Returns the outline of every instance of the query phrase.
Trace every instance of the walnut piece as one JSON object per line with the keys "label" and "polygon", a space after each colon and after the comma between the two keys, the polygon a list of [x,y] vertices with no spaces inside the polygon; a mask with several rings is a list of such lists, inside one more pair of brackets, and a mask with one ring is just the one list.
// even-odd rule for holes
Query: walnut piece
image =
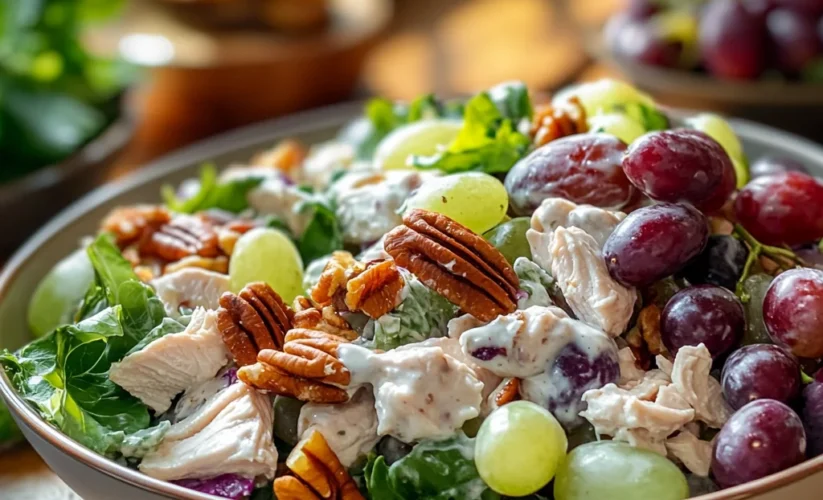
{"label": "walnut piece", "polygon": [[273,486],[275,495],[278,499],[305,499],[318,498],[334,500],[365,500],[356,484],[320,432],[313,430],[295,446],[287,458],[285,463],[293,476],[284,476],[276,479]]}
{"label": "walnut piece", "polygon": [[254,364],[260,351],[266,349],[279,349],[283,348],[285,334],[290,329],[293,313],[283,302],[279,295],[265,282],[256,282],[248,285],[242,289],[238,295],[227,292],[220,297],[218,315],[218,325],[224,342],[238,365],[243,366]]}
{"label": "walnut piece", "polygon": [[295,299],[293,307],[295,311],[293,323],[293,327],[321,331],[349,340],[353,340],[359,337],[358,333],[352,329],[350,324],[335,310],[333,306],[326,306],[319,309],[312,304],[310,300],[305,297],[300,296]]}
{"label": "walnut piece", "polygon": [[566,101],[556,104],[546,104],[538,106],[535,110],[531,125],[530,134],[535,145],[539,147],[560,138],[588,131],[585,110],[577,97],[573,96]]}
{"label": "walnut piece", "polygon": [[351,253],[344,251],[335,251],[323,270],[317,283],[312,289],[310,294],[313,301],[322,306],[326,306],[331,305],[336,294],[341,292],[345,294],[346,283],[354,276],[363,271],[363,266],[355,260]]}
{"label": "walnut piece", "polygon": [[611,277],[594,238],[577,227],[566,228],[561,226],[555,229],[548,251],[551,256],[551,272],[571,309],[580,320],[615,337],[623,333],[631,318],[637,297],[635,290],[623,286]]}
{"label": "walnut piece", "polygon": [[406,213],[403,218],[404,225],[395,228],[385,237],[385,248],[399,266],[407,269],[423,283],[466,312],[483,321],[489,321],[502,314],[508,314],[516,309],[519,280],[512,267],[501,253],[487,241],[446,216],[425,210],[415,209]]}
{"label": "walnut piece", "polygon": [[638,326],[644,342],[649,353],[654,356],[661,355],[668,355],[668,351],[663,343],[660,324],[661,316],[661,310],[657,305],[652,303],[643,308],[638,315]]}
{"label": "walnut piece", "polygon": [[405,282],[392,259],[385,261],[368,263],[364,271],[351,279],[346,284],[346,290],[345,303],[350,311],[361,311],[372,319],[376,319],[393,310],[402,300],[402,294]]}

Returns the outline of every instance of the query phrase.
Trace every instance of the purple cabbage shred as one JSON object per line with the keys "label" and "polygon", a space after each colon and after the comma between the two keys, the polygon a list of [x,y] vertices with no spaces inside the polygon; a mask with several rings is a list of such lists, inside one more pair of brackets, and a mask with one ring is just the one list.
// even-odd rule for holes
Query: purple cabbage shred
{"label": "purple cabbage shred", "polygon": [[224,474],[208,479],[187,479],[172,481],[173,483],[183,487],[204,493],[234,500],[241,500],[250,496],[254,488],[254,480],[240,476],[236,474]]}

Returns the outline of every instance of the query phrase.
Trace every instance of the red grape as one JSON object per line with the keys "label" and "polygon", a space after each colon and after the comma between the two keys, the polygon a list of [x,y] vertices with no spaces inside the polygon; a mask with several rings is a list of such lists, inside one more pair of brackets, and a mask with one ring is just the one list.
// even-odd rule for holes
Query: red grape
{"label": "red grape", "polygon": [[735,289],[737,283],[741,276],[749,253],[745,245],[738,239],[728,235],[711,235],[705,248],[695,259],[688,263],[682,274],[692,284],[710,284],[724,287],[731,290]]}
{"label": "red grape", "polygon": [[788,406],[778,401],[767,399],[762,399],[748,403],[733,415],[717,435],[714,447],[711,470],[717,482],[723,489],[758,479],[783,470],[802,462],[805,457],[806,440],[802,422],[796,413]]}
{"label": "red grape", "polygon": [[[712,205],[722,204],[734,189],[734,170],[729,156],[719,144],[704,134],[693,130],[680,129],[649,133],[633,142],[627,152],[623,161],[623,168],[629,180],[639,189],[653,199],[672,202],[687,201],[699,207],[710,201]],[[724,182],[731,175],[731,184]]]}
{"label": "red grape", "polygon": [[769,344],[756,344],[743,347],[732,353],[726,361],[722,370],[721,381],[724,397],[731,407],[735,410],[756,399],[772,399],[789,404],[799,395],[801,386],[800,365],[793,356],[780,347]]}
{"label": "red grape", "polygon": [[742,304],[734,294],[725,288],[709,285],[700,285],[687,288],[674,295],[666,305],[661,314],[660,327],[663,341],[669,351],[675,354],[682,346],[696,346],[703,343],[714,359],[731,350],[742,338],[745,327],[745,314]]}
{"label": "red grape", "polygon": [[630,0],[624,11],[635,19],[646,19],[659,11],[659,7],[657,3],[651,0]]}
{"label": "red grape", "polygon": [[819,370],[814,381],[807,386],[803,391],[803,408],[802,417],[805,425],[808,441],[808,453],[810,458],[823,454],[823,370]]}
{"label": "red grape", "polygon": [[813,16],[818,16],[823,15],[823,0],[770,0],[774,5],[782,7],[789,8],[804,12]]}
{"label": "red grape", "polygon": [[764,156],[759,158],[750,166],[750,176],[753,179],[769,175],[773,175],[793,171],[804,173],[808,173],[804,164],[794,159],[785,157]]}
{"label": "red grape", "polygon": [[776,277],[767,290],[763,305],[764,322],[772,340],[787,347],[797,356],[803,358],[816,358],[823,357],[823,271],[809,268],[800,268],[787,271]]}
{"label": "red grape", "polygon": [[773,54],[777,67],[789,75],[797,75],[821,52],[821,45],[817,32],[816,19],[812,18],[806,14],[787,9],[777,9],[768,14],[766,22],[768,33],[771,41]]}
{"label": "red grape", "polygon": [[561,197],[577,203],[615,209],[623,208],[632,198],[635,189],[625,176],[620,164],[627,146],[614,136],[607,134],[580,134],[553,141],[537,149],[521,160],[508,172],[505,181],[512,209],[517,215],[530,216],[545,198]]}
{"label": "red grape", "polygon": [[631,60],[650,65],[669,67],[674,67],[678,64],[682,50],[682,46],[665,39],[654,25],[646,22],[636,20],[622,23],[618,20],[607,28],[607,39],[613,53]]}
{"label": "red grape", "polygon": [[788,173],[758,178],[749,183],[738,193],[735,203],[735,214],[738,221],[756,238],[765,244],[794,246],[816,241],[823,237],[823,185],[809,175],[797,172]]}
{"label": "red grape", "polygon": [[764,69],[765,28],[761,19],[755,14],[746,9],[740,0],[713,0],[705,9],[700,24],[699,41],[706,65],[710,72],[722,78],[737,79],[752,79],[758,77]]}
{"label": "red grape", "polygon": [[692,206],[685,204],[660,203],[636,210],[627,216],[615,229],[604,244],[603,255],[611,276],[624,285],[641,287],[649,285],[680,270],[705,247],[709,234],[708,223],[704,215]]}

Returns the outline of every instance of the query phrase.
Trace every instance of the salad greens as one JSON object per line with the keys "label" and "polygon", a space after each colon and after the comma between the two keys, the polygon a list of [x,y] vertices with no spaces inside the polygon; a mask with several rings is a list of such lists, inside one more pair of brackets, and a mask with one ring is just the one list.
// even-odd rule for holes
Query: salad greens
{"label": "salad greens", "polygon": [[457,308],[439,294],[427,287],[409,272],[401,268],[400,271],[403,276],[407,286],[406,295],[402,303],[393,310],[374,321],[374,335],[373,340],[375,348],[385,350],[416,342],[420,342],[429,338],[446,336],[447,330],[447,322],[455,316]]}
{"label": "salad greens", "polygon": [[296,243],[303,262],[307,264],[343,248],[343,237],[337,217],[332,207],[322,201],[317,200],[304,203],[296,210],[301,211],[313,210],[313,214],[305,230]]}
{"label": "salad greens", "polygon": [[434,500],[495,500],[501,497],[490,489],[479,476],[473,460],[474,440],[460,433],[455,437],[440,441],[423,441],[416,445],[409,454],[389,466],[383,456],[371,455],[364,472],[367,489],[372,498],[384,500],[402,500],[412,498]]}
{"label": "salad greens", "polygon": [[182,326],[164,317],[163,306],[152,290],[138,280],[131,267],[107,235],[101,235],[86,249],[97,277],[79,310],[77,323],[62,326],[14,353],[4,351],[0,358],[20,394],[40,412],[44,419],[72,438],[99,453],[107,455],[140,456],[159,441],[168,428],[168,422],[151,428],[148,407],[109,380],[108,374],[111,364],[120,360],[147,337],[156,338],[161,332],[180,331]]}
{"label": "salad greens", "polygon": [[182,213],[192,213],[214,208],[228,211],[234,213],[238,213],[248,208],[247,193],[263,182],[263,177],[246,177],[222,182],[218,181],[216,167],[212,164],[206,164],[201,167],[198,192],[192,196],[182,200],[178,198],[173,187],[169,185],[162,186],[162,195],[166,204],[171,210]]}
{"label": "salad greens", "polygon": [[133,70],[124,64],[92,55],[81,44],[81,35],[91,24],[110,19],[123,4],[123,0],[4,0],[0,5],[0,154],[4,160],[0,173],[0,182],[6,181],[42,166],[64,159],[101,131],[119,112],[118,95],[134,75]]}

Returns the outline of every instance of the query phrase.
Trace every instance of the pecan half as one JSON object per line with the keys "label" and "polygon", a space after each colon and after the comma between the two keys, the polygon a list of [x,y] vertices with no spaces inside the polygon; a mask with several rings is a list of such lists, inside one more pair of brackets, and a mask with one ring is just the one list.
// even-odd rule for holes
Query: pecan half
{"label": "pecan half", "polygon": [[486,240],[446,216],[425,210],[415,209],[406,213],[403,218],[404,225],[397,227],[386,235],[384,246],[398,266],[406,268],[425,284],[468,313],[483,321],[490,321],[499,315],[511,313],[516,309],[519,280],[512,267],[501,253]]}
{"label": "pecan half", "polygon": [[246,285],[238,295],[228,292],[224,293],[219,300],[221,306],[218,310],[218,325],[223,341],[239,366],[251,365],[257,362],[257,356],[260,351],[267,349],[281,349],[285,341],[285,334],[291,328],[292,312],[283,302],[279,295],[266,283],[259,282]]}
{"label": "pecan half", "polygon": [[147,230],[151,231],[171,221],[171,215],[165,207],[157,205],[138,205],[116,208],[109,213],[100,225],[102,230],[114,234],[118,246],[122,248],[140,239]]}
{"label": "pecan half", "polygon": [[294,476],[283,476],[276,479],[273,486],[275,495],[278,499],[289,499],[293,498],[302,500],[316,498],[335,500],[364,500],[356,484],[320,432],[312,430],[310,434],[299,442],[286,458],[286,465]]}
{"label": "pecan half", "polygon": [[395,308],[402,300],[402,291],[405,285],[405,281],[392,260],[370,262],[364,271],[351,279],[346,284],[346,290],[345,303],[350,311],[361,311],[373,319],[377,319]]}
{"label": "pecan half", "polygon": [[515,377],[507,379],[502,383],[500,388],[497,391],[494,400],[496,407],[502,406],[508,403],[519,399],[520,379]]}
{"label": "pecan half", "polygon": [[286,336],[283,352],[268,349],[260,351],[256,363],[241,367],[237,377],[250,386],[279,395],[288,396],[303,401],[319,403],[342,403],[349,399],[347,391],[329,384],[346,385],[351,381],[351,374],[337,357],[337,347],[348,340],[323,332],[301,329],[292,329]]}
{"label": "pecan half", "polygon": [[142,255],[153,255],[170,262],[179,260],[190,255],[198,255],[202,257],[215,257],[219,255],[218,240],[217,234],[213,227],[198,217],[183,215],[175,217],[169,222],[150,234],[141,244],[140,250]]}
{"label": "pecan half", "polygon": [[359,336],[357,332],[353,330],[350,324],[343,318],[339,314],[332,306],[326,306],[318,309],[305,297],[300,296],[295,299],[293,307],[295,312],[293,323],[293,328],[299,328],[310,329],[324,332],[350,340],[354,340]]}
{"label": "pecan half", "polygon": [[586,132],[588,128],[585,110],[577,97],[571,97],[568,101],[555,105],[546,105],[538,106],[533,116],[530,133],[536,146],[541,146],[560,138]]}
{"label": "pecan half", "polygon": [[317,284],[311,289],[311,297],[318,305],[323,306],[331,305],[334,300],[335,296],[341,293],[345,295],[347,283],[351,277],[359,273],[363,270],[363,266],[356,261],[350,252],[342,251],[335,251],[321,274]]}

